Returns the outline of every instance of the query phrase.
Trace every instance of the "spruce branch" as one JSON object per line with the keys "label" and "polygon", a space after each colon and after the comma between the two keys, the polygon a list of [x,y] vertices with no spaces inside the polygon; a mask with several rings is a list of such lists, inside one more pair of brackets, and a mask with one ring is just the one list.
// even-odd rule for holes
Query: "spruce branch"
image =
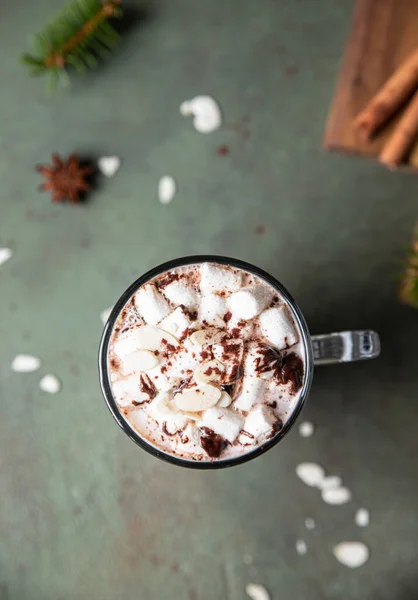
{"label": "spruce branch", "polygon": [[46,25],[44,29],[33,37],[32,43],[34,50],[34,54],[24,54],[21,61],[28,66],[30,74],[36,76],[47,73],[50,79],[49,84],[51,89],[59,83],[65,86],[68,82],[67,68],[71,67],[80,72],[84,72],[96,66],[99,58],[105,57],[118,43],[119,36],[109,23],[110,18],[120,17],[122,13],[120,6],[122,0],[72,0]]}

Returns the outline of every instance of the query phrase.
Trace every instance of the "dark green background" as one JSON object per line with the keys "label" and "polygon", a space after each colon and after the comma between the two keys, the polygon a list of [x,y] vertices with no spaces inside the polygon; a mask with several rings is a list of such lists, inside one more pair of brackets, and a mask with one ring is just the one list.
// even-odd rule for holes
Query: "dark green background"
{"label": "dark green background", "polygon": [[[0,482],[0,598],[16,600],[97,600],[243,600],[246,582],[257,581],[267,586],[273,599],[413,600],[418,594],[417,555],[417,365],[418,313],[397,304],[396,259],[404,255],[418,211],[418,185],[415,177],[386,172],[369,161],[325,154],[320,142],[353,6],[349,0],[161,0],[152,4],[130,3],[130,24],[119,50],[96,72],[74,79],[71,89],[48,98],[42,81],[29,79],[17,62],[30,34],[36,32],[61,2],[16,0],[2,3],[0,11],[0,171],[1,193],[0,244],[12,247],[16,255],[1,268],[0,357],[1,361]],[[203,473],[177,469],[140,452],[113,422],[100,395],[95,359],[102,327],[99,316],[134,278],[159,262],[190,253],[225,253],[254,263],[278,276],[298,300],[314,333],[347,328],[374,328],[381,333],[383,353],[375,362],[318,369],[305,414],[317,427],[314,437],[303,440],[295,429],[281,445],[250,464],[221,472]],[[48,163],[52,150],[66,154],[74,150],[86,155],[118,154],[124,163],[116,177],[102,181],[86,206],[54,205],[36,190],[41,178],[34,170],[35,163]],[[296,479],[295,466],[306,459],[320,462],[330,474],[340,474],[353,493],[353,502],[342,507],[325,506],[317,493]],[[224,114],[224,128],[204,137],[177,110],[183,100],[206,92],[220,101]],[[18,351],[42,356],[42,372],[55,372],[63,381],[62,393],[50,397],[37,389],[39,374],[12,374],[9,363]],[[333,545],[344,539],[363,540],[371,547],[371,560],[356,572],[339,565],[331,553]],[[156,193],[158,178],[169,173],[177,179],[178,193],[171,205],[161,206]],[[359,506],[370,508],[372,520],[367,530],[355,527],[352,516]],[[295,553],[295,539],[304,537],[310,550],[303,559]],[[305,517],[314,517],[318,526],[310,533],[304,528]],[[216,148],[227,143],[231,153],[220,157]],[[244,564],[244,554],[253,556],[253,565]]]}

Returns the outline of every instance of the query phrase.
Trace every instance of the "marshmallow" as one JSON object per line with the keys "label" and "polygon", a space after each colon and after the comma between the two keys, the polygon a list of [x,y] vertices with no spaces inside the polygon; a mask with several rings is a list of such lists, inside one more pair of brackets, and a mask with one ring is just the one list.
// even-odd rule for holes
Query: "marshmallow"
{"label": "marshmallow", "polygon": [[171,378],[184,379],[192,375],[199,363],[198,357],[192,355],[194,354],[185,348],[182,351],[178,352],[172,360],[171,366],[167,370],[166,374],[169,379]]}
{"label": "marshmallow", "polygon": [[133,401],[141,403],[149,400],[149,395],[140,391],[140,379],[138,374],[133,374],[122,380],[117,381],[112,384],[112,393],[118,405],[122,407],[130,406]]}
{"label": "marshmallow", "polygon": [[152,352],[148,350],[137,350],[137,351],[127,354],[121,362],[121,367],[123,375],[127,375],[131,373],[148,371],[158,365],[159,361],[158,357]]}
{"label": "marshmallow", "polygon": [[37,357],[32,355],[24,354],[17,354],[13,360],[11,366],[12,370],[16,372],[31,372],[35,371],[39,369],[41,365],[41,360]]}
{"label": "marshmallow", "polygon": [[242,416],[230,409],[226,408],[211,408],[206,410],[199,424],[200,427],[207,427],[231,443],[234,442],[243,426],[244,420]]}
{"label": "marshmallow", "polygon": [[199,321],[208,323],[210,325],[216,325],[220,326],[224,325],[223,317],[226,312],[226,305],[225,301],[222,297],[215,294],[208,294],[202,297],[199,309]]}
{"label": "marshmallow", "polygon": [[202,292],[234,292],[240,289],[242,281],[242,272],[235,272],[227,268],[224,268],[207,263],[203,263],[200,268],[201,276],[200,288]]}
{"label": "marshmallow", "polygon": [[135,304],[138,310],[145,321],[147,323],[151,325],[157,325],[171,310],[167,301],[157,289],[154,284],[145,284],[135,295]]}
{"label": "marshmallow", "polygon": [[242,377],[241,367],[244,350],[244,344],[242,340],[238,339],[226,339],[221,343],[212,345],[212,350],[215,357],[217,359],[225,366],[225,373],[223,379],[223,383],[231,383]]}
{"label": "marshmallow", "polygon": [[235,321],[239,321],[240,319],[249,320],[255,317],[264,310],[267,305],[271,302],[273,296],[273,292],[271,288],[263,284],[258,284],[247,288],[244,288],[232,295],[228,300],[228,307],[232,314],[232,319]]}
{"label": "marshmallow", "polygon": [[254,437],[253,442],[254,442],[261,436],[272,432],[272,428],[277,419],[272,409],[265,405],[260,404],[252,409],[247,416],[245,420],[243,429]]}
{"label": "marshmallow", "polygon": [[282,306],[271,308],[266,310],[260,314],[259,319],[260,327],[263,335],[268,341],[279,349],[283,349],[296,343],[299,339],[296,331],[289,314],[287,308]]}
{"label": "marshmallow", "polygon": [[[244,363],[244,371],[246,375],[250,375],[259,377],[263,379],[271,377],[272,373],[268,373],[268,377],[263,377],[263,375],[267,375],[267,373],[259,373],[259,369],[260,365],[264,365],[266,358],[266,345],[262,344],[258,342],[250,342],[246,347],[246,351]],[[266,367],[269,365],[265,365]]]}
{"label": "marshmallow", "polygon": [[247,411],[251,409],[253,405],[261,401],[262,400],[265,387],[264,381],[256,377],[245,375],[242,381],[242,386],[239,394],[234,402],[234,407],[239,410],[243,411]]}
{"label": "marshmallow", "polygon": [[159,328],[163,329],[173,335],[179,340],[191,325],[191,322],[183,308],[179,306],[159,323]]}
{"label": "marshmallow", "polygon": [[168,433],[172,435],[179,432],[187,425],[188,421],[187,417],[179,413],[171,416],[164,417],[165,428]]}
{"label": "marshmallow", "polygon": [[158,365],[152,369],[147,371],[147,374],[153,383],[156,389],[160,392],[165,392],[171,390],[172,386],[171,382],[169,380],[166,375],[162,373],[161,368],[162,365]]}
{"label": "marshmallow", "polygon": [[189,309],[194,310],[197,305],[197,300],[198,300],[196,292],[191,286],[186,284],[181,281],[173,281],[164,288],[163,292],[166,298],[174,305],[178,306],[182,305]]}

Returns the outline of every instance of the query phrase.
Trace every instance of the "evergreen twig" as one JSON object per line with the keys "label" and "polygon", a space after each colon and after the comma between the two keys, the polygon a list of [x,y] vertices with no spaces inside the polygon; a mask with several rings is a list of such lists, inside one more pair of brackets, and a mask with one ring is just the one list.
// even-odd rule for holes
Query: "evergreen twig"
{"label": "evergreen twig", "polygon": [[98,57],[102,58],[110,52],[118,42],[119,36],[108,22],[110,18],[119,17],[123,14],[120,6],[121,0],[73,0],[62,9],[45,27],[41,32],[35,35],[32,41],[34,54],[24,54],[21,61],[28,66],[31,75],[37,76],[45,73],[49,74],[49,86],[52,90],[57,84],[68,85],[67,67],[71,67],[80,72],[96,66]]}

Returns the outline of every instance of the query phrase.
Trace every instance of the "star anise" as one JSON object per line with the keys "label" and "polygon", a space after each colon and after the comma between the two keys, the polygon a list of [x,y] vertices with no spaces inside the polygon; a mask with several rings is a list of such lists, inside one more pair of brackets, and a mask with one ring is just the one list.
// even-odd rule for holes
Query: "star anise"
{"label": "star anise", "polygon": [[91,190],[91,185],[88,180],[88,176],[92,174],[95,170],[93,166],[82,166],[79,159],[75,154],[71,154],[67,160],[63,159],[57,154],[52,154],[53,166],[38,166],[37,170],[44,176],[46,180],[41,186],[41,190],[46,191],[51,191],[52,202],[59,202],[63,200],[69,200],[73,203],[79,203],[81,195]]}

